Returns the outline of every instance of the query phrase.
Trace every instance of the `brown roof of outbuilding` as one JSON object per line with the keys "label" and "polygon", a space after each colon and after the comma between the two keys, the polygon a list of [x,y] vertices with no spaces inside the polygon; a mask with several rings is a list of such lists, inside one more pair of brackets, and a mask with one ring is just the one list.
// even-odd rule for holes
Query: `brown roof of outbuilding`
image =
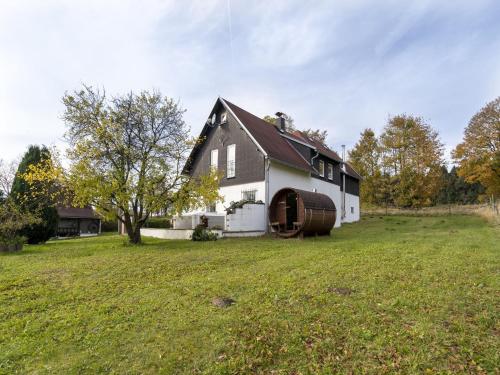
{"label": "brown roof of outbuilding", "polygon": [[99,219],[99,217],[94,211],[92,208],[88,208],[66,207],[57,207],[56,209],[59,217],[62,218],[74,218],[95,219]]}

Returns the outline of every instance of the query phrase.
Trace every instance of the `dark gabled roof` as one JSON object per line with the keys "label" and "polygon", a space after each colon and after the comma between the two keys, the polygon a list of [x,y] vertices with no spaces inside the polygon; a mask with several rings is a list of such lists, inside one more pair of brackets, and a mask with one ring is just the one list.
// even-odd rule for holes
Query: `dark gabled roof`
{"label": "dark gabled roof", "polygon": [[[302,132],[298,131],[295,131],[291,133],[286,133],[286,135],[298,140],[303,143],[307,143],[309,145],[313,147],[321,154],[329,158],[338,162],[342,163],[342,159],[337,153],[326,146],[322,143],[309,138]],[[357,179],[363,179],[354,169],[348,162],[345,162],[346,168],[345,173]],[[341,172],[344,173],[344,171]]]}
{"label": "dark gabled roof", "polygon": [[270,158],[290,166],[298,168],[303,170],[310,171],[310,165],[281,135],[277,127],[248,112],[228,101],[224,100],[235,115],[252,135],[256,141],[264,150]]}
{"label": "dark gabled roof", "polygon": [[[327,157],[338,162],[342,162],[342,160],[336,152],[330,149],[321,142],[310,139],[303,133],[299,131],[290,132],[282,132],[275,126],[230,102],[219,97],[212,111],[212,114],[221,104],[236,116],[236,118],[254,141],[267,155],[271,159],[292,167],[307,171],[311,171],[311,165],[309,160],[307,160],[292,146],[287,138],[297,141],[309,147]],[[202,142],[198,142],[193,149],[183,170],[183,173],[187,173],[191,166],[196,154],[200,149]],[[354,171],[350,165],[346,163],[346,174],[350,175],[355,178],[361,179],[360,175]],[[199,139],[203,139],[207,135],[209,128],[207,123],[202,130]]]}
{"label": "dark gabled roof", "polygon": [[59,218],[71,218],[92,219],[101,219],[95,213],[92,208],[87,208],[67,207],[58,207],[56,208]]}
{"label": "dark gabled roof", "polygon": [[342,162],[342,160],[338,154],[334,151],[329,148],[322,143],[309,138],[301,131],[295,131],[291,133],[285,133],[286,135],[308,144],[317,150],[321,154],[335,161]]}
{"label": "dark gabled roof", "polygon": [[[350,176],[355,178],[359,180],[362,180],[362,176],[354,170],[354,169],[350,164],[346,162],[345,165],[346,165],[346,169],[345,173]],[[344,171],[340,171],[343,173],[344,173]]]}

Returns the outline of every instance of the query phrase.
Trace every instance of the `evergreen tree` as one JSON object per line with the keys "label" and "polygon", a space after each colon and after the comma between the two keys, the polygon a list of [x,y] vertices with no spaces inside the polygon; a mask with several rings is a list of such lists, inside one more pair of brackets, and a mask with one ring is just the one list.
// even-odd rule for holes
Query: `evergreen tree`
{"label": "evergreen tree", "polygon": [[38,164],[44,160],[50,159],[50,151],[44,146],[30,145],[28,150],[24,155],[18,167],[11,191],[11,196],[14,201],[23,211],[39,216],[41,219],[39,223],[27,226],[23,230],[21,234],[27,237],[28,243],[34,244],[47,241],[50,237],[54,236],[57,228],[58,218],[54,203],[48,195],[35,200],[31,198],[36,194],[32,194],[30,190],[37,188],[28,183],[23,177],[30,167]]}

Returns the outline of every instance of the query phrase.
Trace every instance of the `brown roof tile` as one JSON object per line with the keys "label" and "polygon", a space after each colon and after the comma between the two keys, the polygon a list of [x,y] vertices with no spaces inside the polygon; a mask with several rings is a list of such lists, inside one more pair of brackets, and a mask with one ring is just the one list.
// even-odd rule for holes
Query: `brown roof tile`
{"label": "brown roof tile", "polygon": [[250,113],[230,102],[224,99],[225,102],[230,108],[268,155],[270,158],[291,166],[308,171],[310,170],[310,166],[286,140],[280,134],[280,132],[277,127]]}

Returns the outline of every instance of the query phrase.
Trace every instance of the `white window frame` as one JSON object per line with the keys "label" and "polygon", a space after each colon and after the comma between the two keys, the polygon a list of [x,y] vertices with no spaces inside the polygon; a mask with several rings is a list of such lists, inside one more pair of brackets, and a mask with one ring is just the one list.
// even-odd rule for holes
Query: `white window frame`
{"label": "white window frame", "polygon": [[321,160],[319,162],[319,168],[318,166],[319,171],[319,175],[322,177],[324,177],[325,173],[325,169],[324,162],[325,161]]}
{"label": "white window frame", "polygon": [[[236,177],[236,148],[236,144],[232,144],[227,146],[227,164],[226,177],[228,178],[232,178]],[[232,154],[232,159],[231,156],[231,152]]]}
{"label": "white window frame", "polygon": [[333,180],[333,165],[330,163],[328,163],[328,178],[329,180]]}
{"label": "white window frame", "polygon": [[210,155],[210,168],[213,170],[217,170],[218,168],[218,149],[212,149]]}

